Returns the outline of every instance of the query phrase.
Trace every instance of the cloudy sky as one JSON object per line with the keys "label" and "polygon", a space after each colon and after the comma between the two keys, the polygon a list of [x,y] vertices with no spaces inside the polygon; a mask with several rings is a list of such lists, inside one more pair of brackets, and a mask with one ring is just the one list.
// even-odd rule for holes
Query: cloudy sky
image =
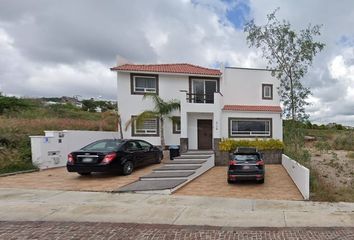
{"label": "cloudy sky", "polygon": [[243,26],[247,20],[255,19],[256,24],[263,24],[267,13],[279,7],[278,19],[288,19],[296,29],[304,28],[309,24],[323,24],[322,35],[317,39],[327,44],[325,50],[319,54],[304,81],[305,85],[311,88],[313,95],[310,99],[311,105],[308,109],[312,120],[319,122],[337,122],[354,126],[354,2],[350,0],[333,1],[313,0],[286,1],[282,0],[133,0],[74,0],[0,0],[0,91],[8,95],[27,96],[67,96],[80,95],[84,97],[96,97],[101,96],[106,99],[115,99],[115,75],[108,69],[116,64],[118,58],[137,63],[157,63],[188,62],[210,67],[218,67],[222,62],[229,66],[250,67],[266,67],[258,51],[247,47]]}

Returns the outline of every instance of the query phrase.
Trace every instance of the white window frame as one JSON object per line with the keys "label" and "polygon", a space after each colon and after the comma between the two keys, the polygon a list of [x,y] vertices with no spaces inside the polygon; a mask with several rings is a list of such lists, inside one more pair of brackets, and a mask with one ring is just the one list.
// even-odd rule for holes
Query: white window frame
{"label": "white window frame", "polygon": [[159,134],[159,126],[158,119],[156,118],[147,119],[144,121],[149,121],[154,120],[156,123],[156,127],[155,129],[143,128],[138,128],[138,126],[136,120],[133,121],[133,136],[158,136]]}
{"label": "white window frame", "polygon": [[[270,118],[258,119],[260,118],[230,118],[229,121],[229,136],[237,138],[238,137],[245,138],[249,137],[247,138],[261,137],[268,138],[272,137],[272,119]],[[250,121],[254,122],[255,121],[264,122],[268,122],[268,131],[233,131],[233,122],[237,122],[238,121]]]}
{"label": "white window frame", "polygon": [[[157,81],[158,81],[156,77],[155,76],[141,75],[134,75],[133,78],[133,83],[134,93],[157,93]],[[155,87],[153,88],[141,88],[144,90],[137,90],[136,83],[136,78],[150,78],[155,80]]]}
{"label": "white window frame", "polygon": [[[262,84],[262,99],[271,100],[273,99],[273,85],[271,84]],[[269,90],[269,95],[266,95],[266,91],[267,87]]]}

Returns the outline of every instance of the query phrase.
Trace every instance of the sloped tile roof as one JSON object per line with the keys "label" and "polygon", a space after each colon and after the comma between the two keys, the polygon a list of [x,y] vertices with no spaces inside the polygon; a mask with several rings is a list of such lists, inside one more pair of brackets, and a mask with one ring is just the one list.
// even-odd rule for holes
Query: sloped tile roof
{"label": "sloped tile roof", "polygon": [[280,106],[265,106],[247,105],[224,105],[223,110],[236,111],[244,111],[269,112],[282,112],[282,110]]}
{"label": "sloped tile roof", "polygon": [[122,71],[145,72],[152,72],[171,73],[188,74],[203,75],[220,76],[221,74],[220,70],[216,69],[207,68],[196,65],[189,64],[185,63],[178,63],[176,64],[151,64],[147,65],[131,64],[126,64],[111,68],[112,71]]}

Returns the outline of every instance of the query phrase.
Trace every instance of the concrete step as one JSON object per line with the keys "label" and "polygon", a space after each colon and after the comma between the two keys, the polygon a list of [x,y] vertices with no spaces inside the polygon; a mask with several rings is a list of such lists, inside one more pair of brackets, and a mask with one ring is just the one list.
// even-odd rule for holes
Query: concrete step
{"label": "concrete step", "polygon": [[190,171],[188,172],[154,172],[139,178],[142,180],[149,178],[154,178],[152,179],[161,178],[185,178],[195,173],[194,171]]}
{"label": "concrete step", "polygon": [[203,165],[191,165],[193,166],[185,165],[174,165],[170,166],[163,166],[160,168],[152,170],[155,172],[158,171],[163,171],[180,170],[195,170],[201,167]]}
{"label": "concrete step", "polygon": [[164,179],[160,180],[141,180],[127,185],[117,190],[117,192],[127,192],[154,191],[158,191],[172,189],[186,181],[188,180],[186,179],[177,179],[171,180]]}
{"label": "concrete step", "polygon": [[206,162],[206,160],[173,160],[171,161],[172,160],[164,162],[166,164],[170,164],[168,165],[173,164],[202,164]]}
{"label": "concrete step", "polygon": [[193,155],[182,155],[178,157],[173,158],[177,160],[178,159],[195,159],[199,160],[206,159],[210,158],[210,155],[199,155],[201,156]]}

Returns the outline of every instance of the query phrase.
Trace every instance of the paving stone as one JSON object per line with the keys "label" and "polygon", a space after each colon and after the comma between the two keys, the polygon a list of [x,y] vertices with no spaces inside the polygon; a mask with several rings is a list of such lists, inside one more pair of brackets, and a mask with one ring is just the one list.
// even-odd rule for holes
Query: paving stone
{"label": "paving stone", "polygon": [[186,181],[186,179],[176,180],[168,180],[165,179],[161,180],[143,180],[135,182],[123,187],[118,189],[117,192],[128,192],[143,191],[162,190],[171,189]]}
{"label": "paving stone", "polygon": [[297,239],[306,240],[327,240],[331,239],[350,240],[354,240],[354,228],[245,228],[223,227],[170,225],[154,224],[117,223],[57,222],[45,222],[36,221],[32,222],[0,222],[0,239],[75,239],[79,240],[104,239],[161,239],[167,239],[171,240],[184,239],[192,240],[203,239],[217,239],[221,240],[226,239],[251,240],[261,239],[270,240],[274,239],[279,240]]}
{"label": "paving stone", "polygon": [[187,172],[153,172],[140,178],[140,179],[149,178],[168,178],[183,177],[187,177],[195,173],[194,171],[191,171]]}

